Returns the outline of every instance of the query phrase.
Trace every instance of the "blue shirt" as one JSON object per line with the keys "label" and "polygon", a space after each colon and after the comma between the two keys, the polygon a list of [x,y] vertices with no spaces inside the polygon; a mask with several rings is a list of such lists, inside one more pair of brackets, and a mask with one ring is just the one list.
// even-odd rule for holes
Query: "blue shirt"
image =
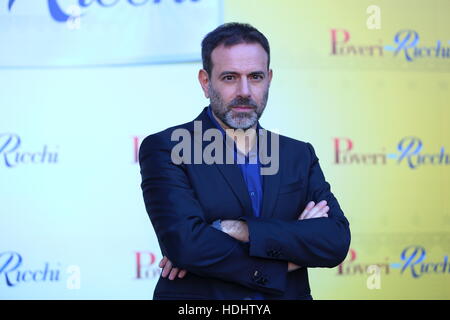
{"label": "blue shirt", "polygon": [[[261,165],[259,159],[257,149],[252,149],[247,155],[243,155],[239,150],[238,151],[234,143],[234,157],[235,161],[240,158],[238,165],[240,169],[244,179],[251,200],[254,216],[259,217],[261,213],[261,209],[263,194],[262,178],[260,174],[260,169]],[[210,105],[207,110],[208,115],[217,128],[221,131],[225,138],[226,133],[214,117],[211,110]],[[258,124],[257,129],[260,128]]]}

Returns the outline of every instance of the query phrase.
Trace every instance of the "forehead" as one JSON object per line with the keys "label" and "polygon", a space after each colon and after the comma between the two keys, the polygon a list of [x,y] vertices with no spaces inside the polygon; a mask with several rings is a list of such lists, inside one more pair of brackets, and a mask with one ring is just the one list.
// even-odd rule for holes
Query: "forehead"
{"label": "forehead", "polygon": [[224,71],[233,71],[241,73],[249,73],[255,71],[266,71],[267,69],[268,55],[262,46],[258,43],[240,43],[226,48],[223,44],[217,47],[212,51],[211,58],[213,66],[213,74],[219,74]]}

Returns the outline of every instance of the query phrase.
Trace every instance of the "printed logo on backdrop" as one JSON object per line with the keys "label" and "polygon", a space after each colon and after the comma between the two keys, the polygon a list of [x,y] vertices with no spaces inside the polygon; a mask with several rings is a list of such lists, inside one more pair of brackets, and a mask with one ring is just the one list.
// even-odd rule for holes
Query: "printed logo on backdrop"
{"label": "printed logo on backdrop", "polygon": [[[30,138],[23,140],[20,135],[13,133],[0,133],[0,167],[13,168],[24,165],[45,165],[58,163],[58,147],[50,147],[46,144],[43,145],[30,147],[29,142]],[[25,145],[24,141],[28,142]]]}
{"label": "printed logo on backdrop", "polygon": [[387,276],[392,275],[392,269],[400,269],[400,276],[405,275],[410,276],[415,279],[432,275],[437,276],[445,276],[450,274],[450,266],[448,262],[448,257],[446,254],[441,261],[425,261],[426,250],[423,246],[413,245],[403,250],[400,256],[402,261],[401,263],[389,263],[389,258],[385,257],[385,261],[370,263],[357,261],[357,253],[355,249],[350,249],[346,258],[337,268],[337,276],[363,276],[368,290],[378,290],[382,289],[382,281]]}
{"label": "printed logo on backdrop", "polygon": [[379,148],[382,150],[375,152],[362,152],[358,150],[353,139],[349,138],[334,138],[334,164],[339,165],[382,165],[395,164],[407,167],[411,169],[418,169],[423,167],[436,166],[446,166],[450,165],[450,156],[443,145],[437,149],[427,148],[425,143],[419,137],[409,136],[401,139],[396,146],[396,151],[391,153],[386,151],[386,148]]}
{"label": "printed logo on backdrop", "polygon": [[376,261],[371,263],[359,261],[356,249],[350,249],[346,258],[337,268],[337,276],[369,275],[372,266],[376,266],[381,275],[392,275],[394,270],[399,270],[400,275],[410,276],[416,280],[425,276],[436,275],[441,275],[445,276],[450,275],[450,267],[448,255],[444,255],[441,259],[429,259],[427,256],[427,250],[422,245],[411,245],[402,250],[400,256],[401,262],[397,263],[390,263],[388,256],[384,260],[386,261]]}
{"label": "printed logo on backdrop", "polygon": [[375,265],[381,270],[382,274],[386,275],[390,274],[390,265],[387,258],[385,258],[385,261],[375,261],[371,263],[362,262],[358,259],[358,255],[356,250],[351,248],[348,253],[347,256],[341,264],[337,268],[337,275],[341,276],[345,276],[363,274],[368,274],[370,266]]}
{"label": "printed logo on backdrop", "polygon": [[351,276],[362,275],[366,277],[366,283],[367,289],[372,290],[376,289],[378,290],[382,288],[382,277],[390,274],[390,266],[388,262],[388,258],[385,258],[386,261],[381,262],[381,261],[371,263],[367,263],[359,261],[360,260],[356,261],[358,257],[357,250],[350,248],[347,256],[342,263],[338,265],[337,270],[337,275],[341,277],[344,276]]}
{"label": "printed logo on backdrop", "polygon": [[[69,12],[65,12],[63,4],[67,4],[69,2],[66,0],[47,0],[48,6],[49,14],[54,21],[59,22],[66,22],[74,16]],[[103,8],[108,8],[116,6],[120,0],[114,0],[110,2],[103,0],[96,0],[89,2],[85,0],[72,1],[69,3],[77,3],[79,8],[88,8],[92,6],[94,2]],[[139,7],[144,5],[149,4],[150,0],[139,1],[137,0],[126,0],[126,3],[132,6]],[[18,0],[9,0],[8,5],[8,10],[11,11],[12,5]],[[163,0],[151,0],[155,4],[159,4]],[[177,3],[181,3],[186,0],[171,0]],[[201,0],[188,0],[196,2]],[[81,14],[78,15],[81,16]]]}
{"label": "printed logo on backdrop", "polygon": [[205,35],[223,22],[222,0],[54,0],[40,1],[8,0],[8,10],[0,13],[0,38],[8,46],[3,46],[0,55],[0,67],[48,67],[114,65],[141,64],[201,60],[200,43]]}
{"label": "printed logo on backdrop", "polygon": [[419,32],[412,30],[402,30],[397,32],[394,37],[392,45],[382,45],[382,40],[378,40],[378,43],[366,44],[357,44],[350,41],[351,35],[349,31],[345,29],[330,29],[331,50],[330,54],[333,56],[360,56],[381,57],[385,56],[385,51],[393,52],[393,57],[402,56],[407,62],[412,62],[420,58],[431,58],[450,59],[450,41],[436,40],[434,45],[426,46],[419,44],[420,40]]}
{"label": "printed logo on backdrop", "polygon": [[450,275],[450,265],[448,259],[448,255],[443,256],[441,260],[438,261],[436,260],[427,259],[427,251],[424,247],[417,245],[413,245],[408,247],[403,250],[400,256],[402,262],[398,263],[392,263],[390,267],[400,269],[400,274],[406,274],[411,276],[416,279],[428,275]]}
{"label": "printed logo on backdrop", "polygon": [[75,265],[70,265],[64,268],[62,267],[60,263],[52,263],[46,261],[36,265],[32,265],[25,263],[25,259],[20,253],[13,251],[8,251],[6,252],[0,252],[0,287],[7,287],[11,288],[15,287],[19,287],[27,285],[36,285],[40,287],[44,284],[51,284],[64,283],[67,289],[80,289],[81,281],[81,270],[79,266]]}
{"label": "printed logo on backdrop", "polygon": [[157,262],[157,257],[155,253],[147,251],[135,251],[135,279],[155,279],[159,278],[161,271]]}
{"label": "printed logo on backdrop", "polygon": [[[408,67],[414,66],[419,60],[426,64],[427,70],[434,69],[442,72],[445,67],[447,71],[450,66],[450,39],[429,39],[422,37],[418,31],[410,29],[399,30],[391,39],[387,40],[379,39],[374,41],[363,39],[354,40],[350,31],[346,29],[339,29],[335,28],[330,30],[329,36],[330,46],[329,53],[331,57],[346,57],[351,58],[360,57],[364,57],[376,59],[382,59],[383,63],[381,66],[387,66],[391,64],[385,59],[392,58],[391,66],[396,66],[400,62],[408,63]],[[376,61],[374,60],[364,60],[364,64],[354,65],[359,68],[370,66],[369,61]],[[389,43],[384,46],[384,42]],[[356,61],[352,58],[352,62]]]}

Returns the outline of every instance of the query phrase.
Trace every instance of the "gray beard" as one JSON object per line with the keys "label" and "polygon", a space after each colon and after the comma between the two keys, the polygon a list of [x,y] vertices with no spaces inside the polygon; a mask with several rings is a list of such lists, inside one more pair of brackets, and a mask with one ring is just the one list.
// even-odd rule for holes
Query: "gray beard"
{"label": "gray beard", "polygon": [[241,129],[245,130],[254,126],[257,122],[259,118],[257,113],[254,111],[249,112],[251,113],[236,113],[233,118],[233,112],[234,111],[230,110],[225,113],[224,118],[225,119],[221,119],[222,121],[230,127],[234,129]]}
{"label": "gray beard", "polygon": [[[210,83],[209,88],[210,98],[210,102],[212,110],[217,117],[224,123],[231,128],[236,129],[241,129],[245,130],[254,126],[262,115],[268,100],[268,88],[265,94],[262,102],[260,107],[254,101],[246,99],[235,99],[231,101],[229,106],[225,106],[219,94],[214,90]],[[234,105],[247,105],[256,108],[250,112],[237,113],[228,108]]]}

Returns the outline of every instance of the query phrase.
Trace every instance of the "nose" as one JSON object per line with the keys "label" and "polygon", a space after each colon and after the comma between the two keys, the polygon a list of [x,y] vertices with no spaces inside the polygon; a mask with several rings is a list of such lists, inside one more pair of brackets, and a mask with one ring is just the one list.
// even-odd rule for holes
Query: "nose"
{"label": "nose", "polygon": [[251,96],[251,92],[247,77],[246,79],[244,76],[243,78],[241,78],[238,89],[238,96],[240,96],[244,98],[248,98]]}

